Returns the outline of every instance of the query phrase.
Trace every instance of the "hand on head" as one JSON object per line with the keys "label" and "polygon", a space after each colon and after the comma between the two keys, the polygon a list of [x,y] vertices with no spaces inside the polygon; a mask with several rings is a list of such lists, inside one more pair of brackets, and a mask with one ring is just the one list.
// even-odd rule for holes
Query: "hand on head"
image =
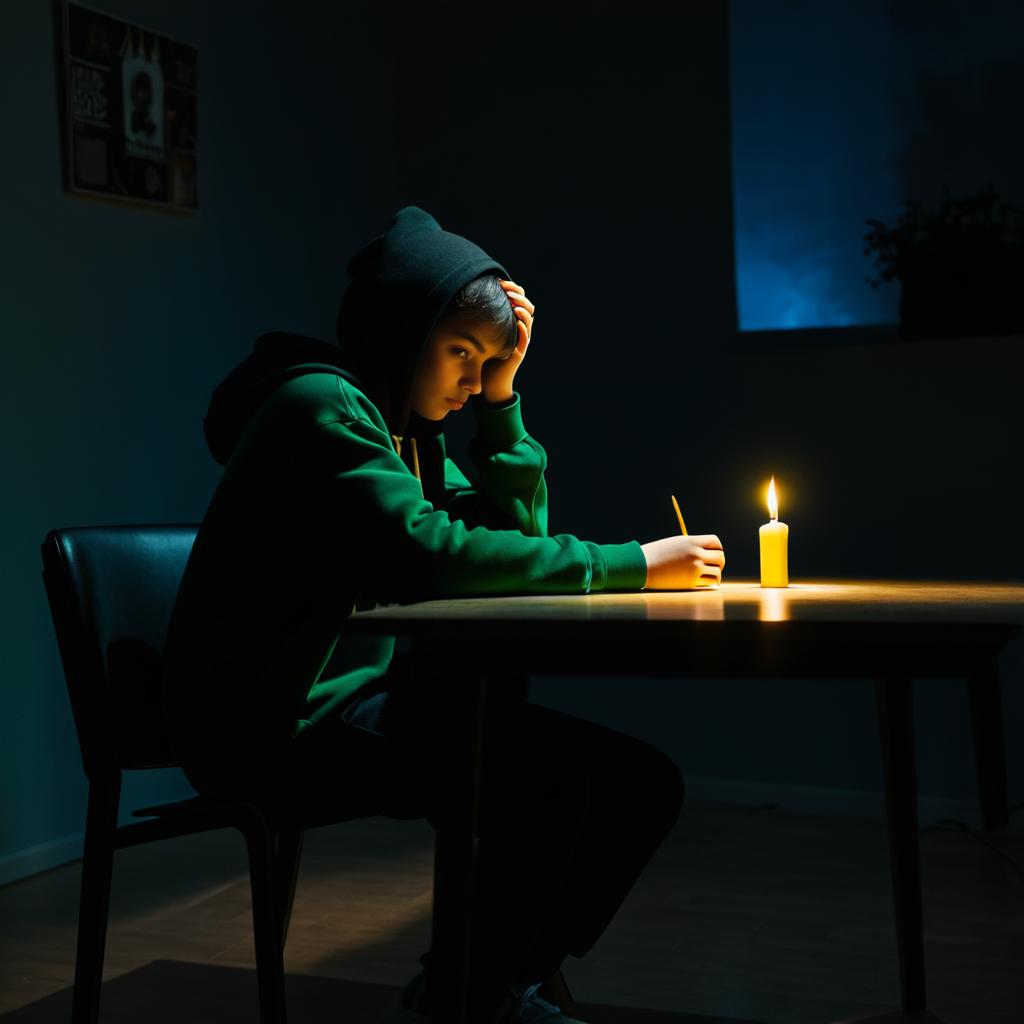
{"label": "hand on head", "polygon": [[535,306],[526,296],[523,288],[514,282],[499,279],[501,286],[505,289],[519,322],[520,332],[520,342],[523,346],[525,352],[525,346],[529,341],[532,331],[533,320],[535,315]]}
{"label": "hand on head", "polygon": [[523,288],[514,282],[501,279],[501,285],[507,294],[517,319],[518,341],[515,348],[507,358],[491,360],[484,366],[482,383],[484,400],[493,403],[503,402],[512,398],[514,377],[521,365],[532,336],[535,306],[526,296]]}

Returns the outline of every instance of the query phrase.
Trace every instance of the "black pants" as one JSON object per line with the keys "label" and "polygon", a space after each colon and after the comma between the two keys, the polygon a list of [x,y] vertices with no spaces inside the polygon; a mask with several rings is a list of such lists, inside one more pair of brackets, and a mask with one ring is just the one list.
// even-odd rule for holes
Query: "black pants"
{"label": "black pants", "polygon": [[[477,1007],[497,1007],[512,983],[532,983],[552,976],[568,954],[582,958],[603,933],[651,857],[678,818],[685,790],[678,767],[668,756],[640,739],[525,701],[526,687],[496,683],[484,748],[484,805],[481,810],[475,979],[480,988],[473,1001]],[[444,733],[437,688],[442,682],[397,671],[369,694],[351,702],[337,719],[320,723],[301,735],[272,785],[282,802],[312,825],[360,815],[427,819],[436,830],[443,810],[443,755],[437,740]],[[429,1000],[430,969],[428,952],[423,956]]]}

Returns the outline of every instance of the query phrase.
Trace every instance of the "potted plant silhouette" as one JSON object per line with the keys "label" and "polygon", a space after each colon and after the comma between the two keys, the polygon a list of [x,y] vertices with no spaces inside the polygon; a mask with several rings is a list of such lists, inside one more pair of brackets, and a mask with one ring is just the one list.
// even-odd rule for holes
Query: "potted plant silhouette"
{"label": "potted plant silhouette", "polygon": [[904,338],[1006,334],[1024,331],[1024,304],[1020,301],[1024,282],[1024,211],[1002,202],[991,185],[972,196],[954,199],[947,188],[937,210],[928,211],[919,200],[904,200],[904,211],[892,227],[876,219],[865,220],[871,229],[865,236],[864,255],[873,256],[877,277],[867,279],[874,289],[893,279],[900,281],[900,336]]}

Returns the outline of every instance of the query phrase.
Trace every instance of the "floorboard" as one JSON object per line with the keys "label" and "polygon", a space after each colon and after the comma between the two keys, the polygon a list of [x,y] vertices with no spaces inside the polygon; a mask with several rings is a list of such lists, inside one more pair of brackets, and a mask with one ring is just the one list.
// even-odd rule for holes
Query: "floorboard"
{"label": "floorboard", "polygon": [[[955,1024],[1019,1024],[1024,1014],[1024,880],[1007,856],[1024,865],[1024,835],[986,835],[994,850],[962,830],[930,830],[921,835],[930,1017],[891,1015],[899,1001],[885,831],[882,823],[733,805],[691,803],[606,932],[586,958],[568,958],[563,969],[576,999],[590,1009],[594,1024],[617,1021],[614,1007],[634,1009],[629,1020],[690,1020],[756,1021],[765,1024],[825,1024],[858,1020]],[[377,817],[316,830],[308,833],[286,956],[293,1021],[320,1020],[322,1015],[299,1008],[320,998],[370,1010],[413,973],[429,941],[434,834],[425,821],[396,821]],[[134,848],[116,854],[105,976],[104,1020],[135,1012],[137,998],[164,1002],[163,987],[173,975],[209,978],[209,1008],[190,1010],[190,1019],[229,1020],[227,1003],[255,999],[249,894],[243,843],[237,834],[220,831]],[[62,1020],[72,978],[80,865],[76,862],[0,889],[0,1016],[5,1023]]]}

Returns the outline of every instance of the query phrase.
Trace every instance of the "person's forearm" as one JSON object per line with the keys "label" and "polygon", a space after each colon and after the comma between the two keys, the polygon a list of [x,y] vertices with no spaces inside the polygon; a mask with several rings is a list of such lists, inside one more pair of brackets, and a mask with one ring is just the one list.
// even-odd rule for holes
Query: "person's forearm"
{"label": "person's forearm", "polygon": [[503,392],[485,396],[481,396],[487,405],[498,406],[506,404],[512,400],[514,393],[513,389],[508,389],[507,393]]}

